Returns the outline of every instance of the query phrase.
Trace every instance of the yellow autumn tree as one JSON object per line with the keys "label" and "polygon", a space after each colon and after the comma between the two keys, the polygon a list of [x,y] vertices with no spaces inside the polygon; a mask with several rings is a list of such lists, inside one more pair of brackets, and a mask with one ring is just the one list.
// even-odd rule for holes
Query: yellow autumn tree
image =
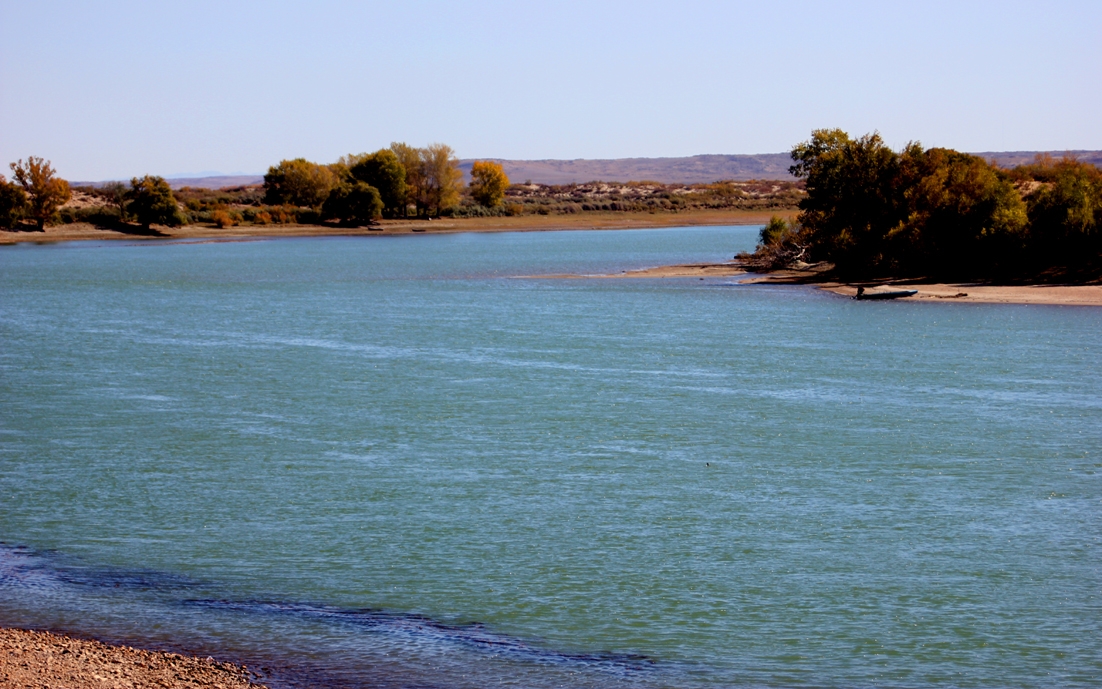
{"label": "yellow autumn tree", "polygon": [[10,164],[14,180],[21,185],[27,197],[29,214],[35,221],[39,231],[43,231],[46,223],[54,220],[59,208],[71,199],[71,192],[68,182],[56,176],[56,172],[49,162],[40,157],[29,156],[25,163],[21,160]]}
{"label": "yellow autumn tree", "polygon": [[462,182],[462,173],[458,167],[458,161],[452,148],[444,144],[436,143],[421,149],[420,155],[424,180],[422,205],[426,212],[432,210],[437,216],[458,204]]}
{"label": "yellow autumn tree", "polygon": [[476,202],[487,207],[494,207],[501,204],[504,198],[506,190],[510,183],[501,164],[490,161],[475,161],[472,166],[471,173],[470,193]]}

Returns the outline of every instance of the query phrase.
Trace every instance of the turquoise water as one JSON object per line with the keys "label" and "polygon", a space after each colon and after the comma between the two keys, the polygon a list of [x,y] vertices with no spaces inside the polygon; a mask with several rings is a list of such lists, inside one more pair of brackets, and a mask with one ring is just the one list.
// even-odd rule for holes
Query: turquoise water
{"label": "turquoise water", "polygon": [[681,228],[666,230],[311,239],[232,243],[81,243],[0,249],[0,624],[42,627],[235,658],[265,668],[273,685],[486,687],[953,686],[1098,686],[1102,676],[1102,308],[855,302],[803,287],[738,286],[734,280],[514,280],[515,275],[613,272],[650,265],[724,259],[753,245],[757,228]]}

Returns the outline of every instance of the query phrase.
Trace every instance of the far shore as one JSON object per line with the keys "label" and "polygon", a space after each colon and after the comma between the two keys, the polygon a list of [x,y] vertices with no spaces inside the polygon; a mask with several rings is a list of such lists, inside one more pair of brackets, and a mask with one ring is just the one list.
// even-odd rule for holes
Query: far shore
{"label": "far shore", "polygon": [[131,241],[190,240],[231,241],[235,240],[301,237],[403,235],[426,233],[503,232],[639,229],[691,226],[758,225],[767,223],[771,216],[794,217],[797,211],[769,209],[762,211],[733,210],[669,212],[639,212],[593,211],[568,215],[528,215],[509,217],[382,220],[373,227],[345,227],[322,225],[273,224],[265,225],[240,225],[224,228],[208,225],[188,225],[180,227],[153,226],[152,232],[146,233],[136,226],[126,231],[100,228],[85,222],[47,227],[44,232],[0,230],[0,244],[63,242],[93,240],[127,240]]}

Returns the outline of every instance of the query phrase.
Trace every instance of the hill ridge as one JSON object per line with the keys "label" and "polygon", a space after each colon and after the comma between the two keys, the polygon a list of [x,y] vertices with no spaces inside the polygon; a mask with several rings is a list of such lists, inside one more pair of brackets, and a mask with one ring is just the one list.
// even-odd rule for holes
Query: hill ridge
{"label": "hill ridge", "polygon": [[[755,154],[704,154],[682,157],[644,157],[609,159],[555,159],[517,160],[493,158],[462,159],[459,164],[466,182],[474,160],[489,160],[500,163],[513,183],[566,184],[597,181],[616,182],[641,181],[647,180],[671,184],[711,183],[721,180],[791,180],[788,169],[792,162],[788,152]],[[1031,162],[1038,155],[1047,154],[1057,158],[1070,154],[1083,161],[1102,167],[1102,151],[1082,150],[1062,151],[1027,151],[981,152],[973,154],[1007,168]],[[263,175],[231,175],[167,179],[174,190],[186,186],[212,189],[263,183]],[[106,182],[71,182],[75,186],[95,186]]]}

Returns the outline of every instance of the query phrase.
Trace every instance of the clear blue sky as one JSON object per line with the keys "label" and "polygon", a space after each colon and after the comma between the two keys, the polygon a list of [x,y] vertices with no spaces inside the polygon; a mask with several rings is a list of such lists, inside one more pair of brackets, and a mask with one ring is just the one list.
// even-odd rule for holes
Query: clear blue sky
{"label": "clear blue sky", "polygon": [[345,153],[374,150],[395,141],[450,144],[461,157],[541,158],[613,158],[786,151],[816,128],[839,127],[856,134],[877,130],[896,148],[911,140],[968,151],[1102,149],[1102,1],[1002,2],[716,2],[436,2],[120,1],[0,0],[0,164],[31,155],[45,156],[69,180],[96,180],[148,174],[262,172],[282,158],[303,157],[326,163]]}

